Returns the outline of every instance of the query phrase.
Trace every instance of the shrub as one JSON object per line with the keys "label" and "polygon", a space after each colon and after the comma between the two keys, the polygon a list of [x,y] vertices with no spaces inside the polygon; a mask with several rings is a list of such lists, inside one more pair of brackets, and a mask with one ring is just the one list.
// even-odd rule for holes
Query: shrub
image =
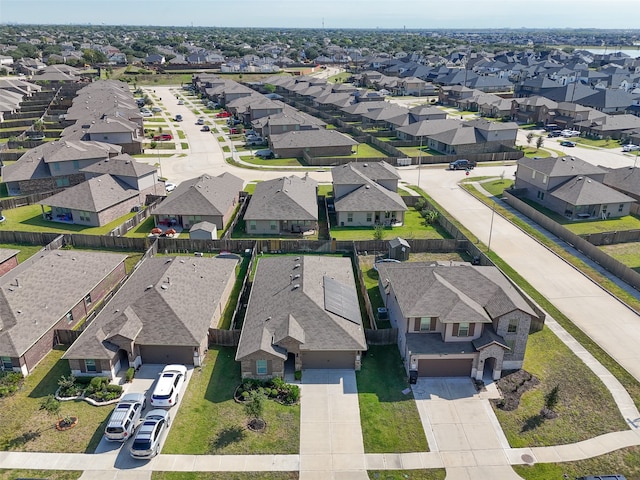
{"label": "shrub", "polygon": [[271,385],[276,389],[281,389],[286,385],[283,379],[279,377],[276,377],[271,380]]}
{"label": "shrub", "polygon": [[421,211],[425,209],[427,202],[425,201],[427,200],[422,197],[416,201],[414,208],[418,211]]}
{"label": "shrub", "polygon": [[279,392],[279,390],[275,388],[271,388],[270,390],[269,388],[269,395],[271,398],[275,398],[278,396]]}
{"label": "shrub", "polygon": [[131,383],[134,377],[135,373],[135,369],[132,367],[131,367],[127,370],[126,375],[126,377],[125,378],[127,383]]}
{"label": "shrub", "polygon": [[297,370],[294,372],[294,376],[295,380],[300,381],[302,376],[302,372],[301,370]]}
{"label": "shrub", "polygon": [[108,384],[106,387],[107,392],[111,392],[121,394],[123,390],[122,386],[114,384]]}
{"label": "shrub", "polygon": [[59,388],[59,395],[62,397],[73,397],[79,395],[83,389],[76,383],[76,377],[70,375],[66,377],[62,376],[58,381]]}
{"label": "shrub", "polygon": [[105,389],[109,381],[107,377],[93,377],[90,381],[87,389],[87,393],[91,394],[98,391]]}
{"label": "shrub", "polygon": [[87,376],[81,376],[75,378],[75,382],[80,385],[85,387],[89,385],[93,377]]}
{"label": "shrub", "polygon": [[22,383],[23,377],[20,373],[16,372],[7,372],[1,373],[0,371],[0,398],[5,397],[11,395],[16,392]]}
{"label": "shrub", "polygon": [[241,396],[243,400],[247,400],[249,398],[250,394],[250,392],[248,391],[243,391],[241,394]]}

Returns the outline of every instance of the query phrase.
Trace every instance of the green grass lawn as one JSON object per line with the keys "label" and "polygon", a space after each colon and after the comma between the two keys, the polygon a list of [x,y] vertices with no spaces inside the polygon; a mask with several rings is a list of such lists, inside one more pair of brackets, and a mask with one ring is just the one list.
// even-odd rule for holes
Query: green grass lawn
{"label": "green grass lawn", "polygon": [[179,139],[186,139],[186,136],[184,132],[180,130],[178,130],[177,133]]}
{"label": "green grass lawn", "polygon": [[42,250],[43,246],[37,245],[15,244],[0,244],[0,248],[7,249],[19,250],[21,252],[17,254],[18,263],[20,264],[41,250]]}
{"label": "green grass lawn", "polygon": [[386,453],[421,452],[428,451],[427,441],[412,393],[405,395],[401,392],[409,385],[396,345],[390,346],[370,346],[362,361],[362,368],[356,375],[361,422],[363,433],[364,448],[366,453]]}
{"label": "green grass lawn", "polygon": [[561,479],[565,473],[572,479],[580,476],[584,476],[596,474],[609,474],[615,473],[624,475],[628,480],[640,478],[640,447],[630,447],[600,456],[579,461],[558,463],[542,463],[531,466],[518,465],[513,467],[516,473],[526,480],[538,480]]}
{"label": "green grass lawn", "polygon": [[628,243],[623,243],[612,245],[607,245],[599,246],[599,248],[610,256],[616,259],[622,263],[640,273],[640,242],[630,242]]}
{"label": "green grass lawn", "polygon": [[491,181],[483,182],[481,184],[482,187],[494,196],[499,197],[502,195],[504,190],[510,188],[514,183],[514,181],[510,179],[499,179]]}
{"label": "green grass lawn", "polygon": [[623,148],[619,140],[615,140],[611,139],[610,140],[602,139],[593,139],[580,137],[576,137],[571,140],[581,145],[584,145],[594,147],[610,149]]}
{"label": "green grass lawn", "polygon": [[244,279],[246,277],[250,260],[250,257],[244,256],[241,263],[236,266],[236,278],[235,283],[224,311],[217,328],[224,329],[230,329],[236,305],[240,294]]}
{"label": "green grass lawn", "polygon": [[146,238],[149,234],[151,230],[155,227],[154,219],[153,215],[151,215],[141,222],[135,227],[130,230],[124,235],[125,237],[140,238]]}
{"label": "green grass lawn", "polygon": [[300,405],[285,406],[272,401],[265,401],[264,418],[267,424],[266,432],[258,433],[246,429],[247,418],[242,405],[235,402],[233,396],[235,389],[240,383],[240,365],[234,360],[235,348],[211,347],[204,361],[204,366],[194,372],[164,447],[162,453],[183,454],[297,454],[299,450],[300,436],[299,426],[300,420]]}
{"label": "green grass lawn", "polygon": [[332,184],[320,184],[318,187],[318,195],[322,196],[329,197],[333,196],[333,188]]}
{"label": "green grass lawn", "polygon": [[7,221],[0,224],[0,228],[7,230],[18,231],[40,232],[61,233],[79,233],[91,235],[104,235],[131,217],[135,216],[135,213],[130,213],[102,227],[87,227],[80,225],[62,223],[45,220],[42,216],[42,211],[41,206],[36,204],[3,211]]}
{"label": "green grass lawn", "polygon": [[297,480],[299,476],[298,472],[224,472],[220,473],[212,472],[161,472],[153,471],[151,478],[153,480],[240,480]]}
{"label": "green grass lawn", "polygon": [[328,82],[333,83],[342,83],[348,80],[352,75],[350,72],[342,72],[340,73],[332,76],[328,78]]}
{"label": "green grass lawn", "polygon": [[285,158],[263,159],[259,157],[255,156],[245,155],[240,157],[241,160],[252,165],[267,166],[282,166],[289,167],[293,166],[297,167],[306,166],[301,163],[299,159],[295,158]]}
{"label": "green grass lawn", "polygon": [[367,472],[370,480],[444,480],[446,476],[446,469],[424,469],[422,470],[394,470],[372,471]]}
{"label": "green grass lawn", "polygon": [[[537,377],[540,381],[539,385],[523,395],[519,406],[515,411],[507,412],[494,407],[496,415],[511,446],[516,447],[557,445],[577,442],[610,432],[626,430],[628,426],[620,414],[610,393],[597,376],[560,340],[548,328],[529,336],[525,358],[524,369]],[[560,401],[555,410],[559,416],[555,419],[538,422],[538,415],[544,404],[544,395],[557,385],[560,390]]]}
{"label": "green grass lawn", "polygon": [[539,157],[542,158],[550,157],[552,152],[543,148],[537,149],[534,147],[525,147],[523,151],[524,155],[529,158]]}
{"label": "green grass lawn", "polygon": [[440,153],[434,150],[432,150],[427,146],[423,146],[421,149],[419,146],[415,147],[410,146],[408,147],[396,147],[408,157],[416,158],[428,156],[440,155]]}
{"label": "green grass lawn", "polygon": [[186,142],[181,142],[180,144],[182,149],[184,150],[189,149],[189,144]]}
{"label": "green grass lawn", "polygon": [[354,158],[384,158],[388,156],[386,153],[374,146],[365,143],[361,143],[354,147],[353,148],[354,153],[348,156]]}
{"label": "green grass lawn", "polygon": [[137,158],[170,158],[174,156],[174,154],[170,153],[160,154],[156,153],[150,154],[146,153],[148,154],[138,154],[132,155],[132,157]]}
{"label": "green grass lawn", "polygon": [[77,480],[84,473],[81,471],[72,471],[50,470],[24,470],[12,469],[10,470],[0,470],[0,480],[14,480],[30,478],[45,478],[49,480]]}
{"label": "green grass lawn", "polygon": [[[406,239],[434,239],[449,238],[445,231],[436,225],[424,225],[424,220],[418,211],[412,208],[405,212],[404,224],[400,227],[386,227],[384,230],[384,239],[390,239],[399,236]],[[343,227],[331,226],[331,236],[339,240],[372,240],[374,232],[373,227]]]}
{"label": "green grass lawn", "polygon": [[0,450],[75,453],[93,453],[103,435],[107,420],[114,406],[95,407],[82,400],[61,403],[60,417],[68,415],[79,417],[78,425],[71,430],[60,432],[53,427],[56,418],[52,417],[39,409],[43,398],[55,392],[58,387],[57,382],[61,376],[70,374],[68,361],[60,359],[65,351],[57,347],[48,354],[25,380],[23,386],[12,396],[0,400],[3,420],[0,424]]}

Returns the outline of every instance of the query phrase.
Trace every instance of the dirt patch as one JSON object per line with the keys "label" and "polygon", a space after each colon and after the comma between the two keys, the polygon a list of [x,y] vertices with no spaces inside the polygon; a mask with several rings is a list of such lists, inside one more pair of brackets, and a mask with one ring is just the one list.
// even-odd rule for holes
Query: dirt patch
{"label": "dirt patch", "polygon": [[516,410],[519,404],[521,396],[527,391],[537,386],[541,382],[534,376],[524,370],[518,370],[505,375],[496,383],[502,395],[502,399],[492,400],[497,407],[505,411],[511,411]]}

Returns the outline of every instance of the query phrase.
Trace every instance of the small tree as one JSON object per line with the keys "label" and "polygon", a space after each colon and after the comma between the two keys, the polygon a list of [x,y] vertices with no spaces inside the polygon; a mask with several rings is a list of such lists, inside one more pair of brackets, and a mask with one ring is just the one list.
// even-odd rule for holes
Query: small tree
{"label": "small tree", "polygon": [[542,137],[538,137],[536,141],[536,149],[538,150],[543,146],[544,142],[544,138]]}
{"label": "small tree", "polygon": [[384,238],[384,226],[381,224],[376,224],[374,225],[373,238],[375,240],[383,240]]}
{"label": "small tree", "polygon": [[249,418],[248,426],[253,430],[261,430],[265,427],[265,423],[262,417],[264,410],[264,405],[265,395],[259,391],[255,390],[248,392],[248,396],[245,405],[244,403],[245,412]]}
{"label": "small tree", "polygon": [[54,395],[51,394],[46,397],[42,401],[40,406],[40,410],[45,410],[50,416],[55,416],[60,419],[59,415],[61,408],[61,403],[56,399]]}
{"label": "small tree", "polygon": [[554,410],[557,405],[559,401],[559,385],[556,385],[553,389],[548,392],[544,397],[545,401],[543,409],[541,411],[541,416],[545,418],[555,418],[556,414]]}
{"label": "small tree", "polygon": [[527,144],[530,145],[534,137],[534,134],[531,132],[529,132],[526,136]]}

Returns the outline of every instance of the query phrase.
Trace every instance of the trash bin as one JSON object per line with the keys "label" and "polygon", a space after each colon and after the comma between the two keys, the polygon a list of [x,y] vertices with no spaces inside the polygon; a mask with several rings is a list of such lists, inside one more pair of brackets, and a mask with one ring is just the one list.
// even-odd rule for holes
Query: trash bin
{"label": "trash bin", "polygon": [[409,373],[409,383],[411,384],[415,384],[417,383],[418,375],[418,371],[416,370],[410,370]]}

